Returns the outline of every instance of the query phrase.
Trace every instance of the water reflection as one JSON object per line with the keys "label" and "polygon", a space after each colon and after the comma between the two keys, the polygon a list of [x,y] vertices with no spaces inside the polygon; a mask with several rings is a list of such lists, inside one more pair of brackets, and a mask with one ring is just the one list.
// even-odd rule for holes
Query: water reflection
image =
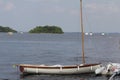
{"label": "water reflection", "polygon": [[[81,74],[77,75],[22,75],[20,76],[20,80],[108,80],[110,76],[97,76],[94,74]],[[119,80],[118,76],[117,79],[115,76],[114,80]]]}

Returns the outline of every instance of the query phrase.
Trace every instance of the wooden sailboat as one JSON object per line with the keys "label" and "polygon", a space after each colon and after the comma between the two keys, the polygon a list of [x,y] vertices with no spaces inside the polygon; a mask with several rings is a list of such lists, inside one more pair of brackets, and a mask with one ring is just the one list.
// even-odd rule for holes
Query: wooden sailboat
{"label": "wooden sailboat", "polygon": [[88,64],[85,63],[84,52],[84,32],[83,27],[82,12],[82,0],[80,0],[80,7],[81,17],[80,15],[81,19],[80,17],[81,21],[81,25],[82,39],[82,56],[83,58],[82,59],[83,63],[78,65],[39,65],[25,64],[19,64],[17,65],[19,68],[22,74],[23,73],[30,73],[45,74],[76,74],[87,73],[91,73],[95,72],[96,69],[100,67],[100,63]]}

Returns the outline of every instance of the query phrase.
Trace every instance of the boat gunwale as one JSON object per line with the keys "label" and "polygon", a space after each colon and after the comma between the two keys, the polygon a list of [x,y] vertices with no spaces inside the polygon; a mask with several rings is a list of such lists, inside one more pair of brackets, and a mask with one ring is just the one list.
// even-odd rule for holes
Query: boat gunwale
{"label": "boat gunwale", "polygon": [[25,68],[36,68],[49,69],[61,69],[59,68],[65,69],[76,68],[80,67],[78,68],[87,67],[92,66],[90,67],[100,65],[102,63],[97,63],[95,64],[86,64],[76,65],[72,65],[62,66],[64,65],[58,66],[56,66],[52,65],[54,66],[41,65],[35,65],[25,64],[21,64],[17,65],[17,66]]}

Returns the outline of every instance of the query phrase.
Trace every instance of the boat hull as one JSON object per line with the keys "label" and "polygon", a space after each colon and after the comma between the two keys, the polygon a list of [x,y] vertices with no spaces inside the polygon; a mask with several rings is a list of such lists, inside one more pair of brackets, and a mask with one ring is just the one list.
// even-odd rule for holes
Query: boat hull
{"label": "boat hull", "polygon": [[23,75],[24,73],[37,74],[78,74],[87,73],[91,73],[95,72],[96,69],[100,67],[100,64],[92,64],[78,65],[64,66],[42,66],[44,65],[40,66],[42,65],[37,65],[23,64],[20,64],[16,66],[19,66],[20,71]]}

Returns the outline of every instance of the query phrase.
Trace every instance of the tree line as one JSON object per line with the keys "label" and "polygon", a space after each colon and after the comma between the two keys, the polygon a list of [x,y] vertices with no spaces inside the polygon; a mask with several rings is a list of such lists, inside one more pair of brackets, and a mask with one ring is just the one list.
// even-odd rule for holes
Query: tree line
{"label": "tree line", "polygon": [[[56,26],[51,26],[48,25],[44,26],[37,26],[34,28],[28,31],[30,33],[60,33],[58,34],[64,33],[62,29],[60,27]],[[13,29],[9,27],[6,27],[0,26],[0,32],[18,32],[18,31]]]}
{"label": "tree line", "polygon": [[0,32],[17,32],[17,31],[9,27],[6,27],[0,26]]}
{"label": "tree line", "polygon": [[63,33],[62,29],[60,27],[56,26],[51,26],[45,25],[47,26],[37,26],[29,31],[29,33]]}

